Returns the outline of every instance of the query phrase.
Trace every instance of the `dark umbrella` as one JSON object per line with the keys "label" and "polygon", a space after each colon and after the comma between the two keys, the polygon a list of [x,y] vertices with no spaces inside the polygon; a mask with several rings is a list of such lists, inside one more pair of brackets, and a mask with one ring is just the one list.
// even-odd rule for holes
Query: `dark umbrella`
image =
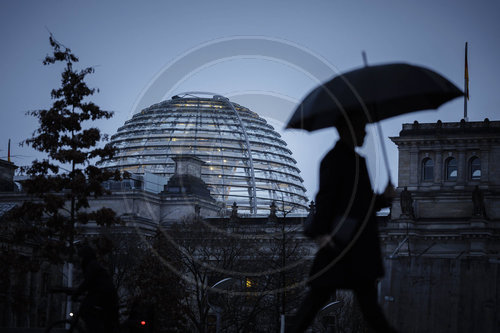
{"label": "dark umbrella", "polygon": [[[373,66],[368,66],[339,75],[328,82],[317,87],[298,105],[286,128],[297,128],[312,131],[328,127],[334,126],[339,119],[348,116],[350,121],[377,122],[387,118],[419,110],[436,109],[447,101],[463,95],[462,91],[441,75],[433,71],[422,67],[401,63]],[[378,126],[384,159],[390,178],[387,156],[382,139],[380,126]]]}
{"label": "dark umbrella", "polygon": [[368,66],[336,76],[330,81],[317,87],[300,103],[288,123],[287,128],[298,128],[312,131],[327,127],[335,126],[335,122],[341,117],[355,113],[364,118],[368,122],[374,122],[409,112],[430,109],[436,109],[444,103],[459,96],[463,96],[463,92],[452,83],[438,73],[422,67],[401,63],[373,66]]}

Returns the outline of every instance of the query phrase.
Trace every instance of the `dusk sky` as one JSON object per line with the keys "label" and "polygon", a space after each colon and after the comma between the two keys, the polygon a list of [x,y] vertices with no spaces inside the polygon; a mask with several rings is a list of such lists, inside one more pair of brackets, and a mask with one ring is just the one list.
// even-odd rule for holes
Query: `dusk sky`
{"label": "dusk sky", "polygon": [[[318,168],[322,155],[332,147],[337,138],[334,128],[312,133],[282,130],[297,103],[314,87],[339,72],[347,71],[363,65],[361,51],[366,51],[369,64],[404,62],[424,66],[439,72],[462,89],[464,84],[464,43],[469,42],[470,99],[468,105],[469,121],[500,120],[500,1],[490,1],[197,1],[5,1],[0,2],[0,57],[0,158],[6,159],[8,138],[12,140],[12,161],[18,165],[28,165],[38,154],[17,144],[31,135],[37,126],[36,119],[25,115],[26,111],[51,107],[50,90],[58,86],[62,66],[42,66],[42,59],[50,52],[49,31],[80,58],[80,68],[93,65],[96,71],[88,80],[90,86],[101,89],[92,100],[104,109],[116,111],[113,119],[98,124],[103,131],[111,135],[142,106],[150,105],[184,91],[207,91],[224,95],[262,115],[285,137],[301,171],[309,198],[313,198],[317,189]],[[398,135],[402,123],[418,122],[459,121],[463,116],[463,99],[457,99],[444,105],[437,111],[425,111],[398,117],[381,122],[389,157],[393,181],[397,183],[397,148],[387,137]],[[379,187],[385,185],[386,179],[378,144],[372,130],[364,151],[369,159],[374,183]]]}

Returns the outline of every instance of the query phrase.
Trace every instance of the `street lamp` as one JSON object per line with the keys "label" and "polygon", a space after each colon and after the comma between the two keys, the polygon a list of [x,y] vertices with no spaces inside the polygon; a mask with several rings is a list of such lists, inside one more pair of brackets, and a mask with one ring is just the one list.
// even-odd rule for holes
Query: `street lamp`
{"label": "street lamp", "polygon": [[210,293],[214,293],[213,289],[222,290],[227,288],[235,282],[237,282],[232,278],[224,278],[216,283],[211,287],[209,288],[207,296],[207,302],[209,306],[216,314],[216,333],[220,333],[220,326],[221,314],[223,310],[223,307],[218,305],[214,304],[210,300]]}
{"label": "street lamp", "polygon": [[[326,317],[332,315],[334,316],[335,320],[336,332],[338,329],[338,320],[336,312],[337,308],[338,309],[342,306],[343,302],[341,301],[335,301],[326,305],[319,311],[318,316],[320,318]],[[327,329],[329,328],[324,325],[325,327],[323,328]]]}

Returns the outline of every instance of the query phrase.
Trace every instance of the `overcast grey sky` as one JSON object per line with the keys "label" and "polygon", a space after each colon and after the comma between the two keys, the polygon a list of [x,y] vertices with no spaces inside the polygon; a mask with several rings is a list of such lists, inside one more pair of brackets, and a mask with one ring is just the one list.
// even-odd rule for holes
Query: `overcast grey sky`
{"label": "overcast grey sky", "polygon": [[[469,117],[471,121],[500,119],[500,3],[496,1],[213,1],[15,1],[5,0],[0,3],[0,85],[0,158],[7,156],[7,139],[12,139],[13,161],[19,165],[29,164],[36,154],[28,149],[18,147],[18,143],[29,136],[36,127],[36,121],[24,115],[25,111],[50,107],[49,91],[58,85],[61,67],[41,65],[44,56],[49,52],[48,31],[80,57],[81,66],[95,66],[96,72],[88,82],[101,90],[93,100],[102,108],[116,111],[115,118],[100,125],[105,132],[111,134],[131,116],[145,92],[160,74],[170,77],[172,65],[189,55],[203,58],[206,47],[227,40],[241,41],[250,36],[273,41],[281,45],[291,45],[311,56],[296,63],[286,60],[287,54],[262,48],[262,54],[233,53],[231,49],[224,50],[219,61],[194,64],[177,83],[165,87],[164,98],[182,91],[202,90],[223,94],[261,114],[280,130],[296,103],[318,84],[318,75],[312,77],[303,69],[311,62],[320,60],[335,70],[346,71],[362,65],[361,51],[366,50],[369,63],[406,62],[425,66],[438,71],[463,89],[464,42],[469,41],[469,63],[470,85]],[[295,131],[283,133],[300,167],[310,199],[317,191],[317,170],[321,156],[334,144],[336,133],[333,128],[314,133]],[[403,122],[459,121],[463,115],[463,100],[458,99],[443,106],[438,112],[424,111],[384,121],[382,127],[385,136],[397,136]],[[380,187],[386,182],[385,167],[381,166],[377,146],[370,139],[367,148],[374,182]],[[397,149],[387,138],[393,180],[397,179]]]}

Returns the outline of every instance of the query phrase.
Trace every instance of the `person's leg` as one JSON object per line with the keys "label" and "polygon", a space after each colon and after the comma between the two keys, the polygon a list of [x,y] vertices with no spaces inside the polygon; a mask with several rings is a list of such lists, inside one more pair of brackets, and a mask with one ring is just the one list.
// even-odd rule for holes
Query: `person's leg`
{"label": "person's leg", "polygon": [[370,327],[376,331],[374,332],[385,332],[383,333],[392,332],[396,332],[396,330],[390,326],[381,308],[378,303],[377,298],[377,290],[376,283],[369,283],[355,288],[354,292],[359,304],[364,317]]}
{"label": "person's leg", "polygon": [[290,332],[295,333],[299,333],[303,332],[310,326],[319,310],[325,305],[329,298],[335,291],[321,288],[310,288],[310,289],[296,313],[294,320],[294,325]]}
{"label": "person's leg", "polygon": [[80,312],[79,314],[80,318],[84,323],[87,332],[98,333],[107,333],[111,332],[107,330],[105,324],[107,318],[103,307],[98,305],[96,298],[92,295],[86,297],[82,303],[80,307]]}
{"label": "person's leg", "polygon": [[102,314],[101,314],[96,311],[86,311],[80,315],[84,323],[87,332],[98,333],[107,333],[112,331],[108,331],[105,325],[105,319]]}

